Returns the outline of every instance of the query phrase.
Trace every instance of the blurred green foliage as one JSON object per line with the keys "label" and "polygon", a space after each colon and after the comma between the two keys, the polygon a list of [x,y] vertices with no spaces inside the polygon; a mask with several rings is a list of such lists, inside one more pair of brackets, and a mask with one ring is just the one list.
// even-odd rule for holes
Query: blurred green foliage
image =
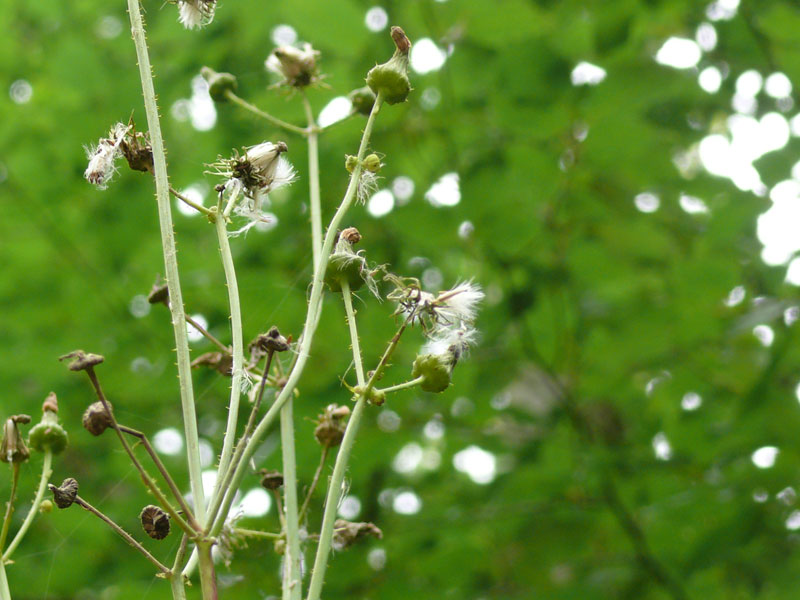
{"label": "blurred green foliage", "polygon": [[[691,37],[706,18],[706,4],[681,0],[599,2],[384,1],[390,24],[401,24],[413,41],[427,37],[453,51],[440,71],[413,76],[410,102],[382,110],[371,147],[384,155],[383,186],[404,175],[416,184],[411,200],[378,219],[356,206],[345,223],[360,228],[368,256],[402,274],[441,280],[441,288],[473,276],[488,293],[479,321],[483,341],[455,372],[455,385],[441,396],[403,391],[368,413],[348,473],[350,492],[361,500],[360,520],[374,521],[386,536],[334,555],[327,577],[325,598],[589,599],[614,598],[796,598],[799,538],[785,524],[797,507],[785,488],[799,485],[798,330],[782,318],[798,293],[783,281],[785,269],[764,266],[755,232],[756,217],[771,204],[701,170],[684,177],[673,162],[728,116],[737,75],[751,68],[765,74],[778,70],[800,82],[799,11],[795,1],[749,2],[733,18],[714,21],[719,43],[700,60],[727,74],[718,93],[708,94],[697,85],[696,70],[661,67],[652,58],[668,36]],[[56,460],[54,479],[78,477],[82,495],[133,532],[148,497],[112,435],[92,438],[80,429],[80,416],[92,397],[88,382],[56,361],[58,356],[79,347],[106,355],[98,374],[122,421],[152,435],[167,425],[181,428],[171,326],[163,306],[137,317],[131,308],[163,269],[152,184],[145,175],[123,170],[102,193],[83,181],[86,146],[132,114],[142,129],[145,119],[124,2],[6,0],[0,9],[2,85],[25,79],[33,88],[28,103],[0,95],[0,240],[1,412],[37,414],[47,392],[56,390],[72,445]],[[180,28],[173,5],[144,2],[173,185],[181,189],[198,182],[214,187],[203,166],[234,148],[283,138],[301,179],[273,201],[278,227],[233,241],[248,340],[275,323],[285,333],[300,333],[310,272],[306,154],[303,141],[223,103],[214,129],[200,132],[172,115],[175,102],[192,96],[191,82],[203,65],[237,75],[241,96],[283,119],[303,124],[300,98],[273,91],[263,65],[275,26],[285,23],[321,51],[326,86],[309,93],[316,111],[361,84],[368,69],[392,54],[387,31],[371,32],[364,24],[371,1],[261,3],[221,0],[214,24],[197,33]],[[167,586],[107,528],[76,508],[39,517],[8,570],[14,598],[168,598]],[[330,402],[346,403],[349,395],[341,384],[351,360],[339,297],[329,295],[296,408],[300,484],[308,485],[319,457],[311,420]],[[213,232],[204,219],[175,216],[186,309],[204,315],[217,338],[229,340],[224,282]],[[266,598],[279,593],[279,559],[268,544],[252,540],[220,574],[223,598]],[[323,207],[326,223],[346,189],[345,153],[355,154],[363,122],[359,116],[336,125],[321,138]],[[199,371],[195,377],[201,433],[219,452],[228,381]],[[373,365],[395,328],[390,306],[364,296],[357,309],[366,362]],[[498,472],[491,482],[479,485],[453,467],[454,454],[473,444],[493,454]],[[787,177],[799,145],[796,138],[758,164],[767,187]],[[433,207],[423,195],[442,175],[460,176],[461,203],[452,207]],[[394,456],[413,442],[438,461],[406,474],[392,468]],[[414,332],[400,349],[386,381],[404,381],[422,338]],[[596,86],[572,85],[569,74],[581,60],[602,66],[608,76]],[[421,511],[407,516],[392,510],[391,493],[408,489],[420,496]],[[41,456],[23,467],[17,526],[37,478]],[[780,448],[773,468],[756,469],[750,454],[763,445]],[[659,195],[661,207],[651,214],[638,211],[632,199],[643,191]],[[259,468],[281,466],[274,435],[259,453]],[[710,212],[690,215],[678,205],[681,193],[703,199]],[[278,530],[274,506],[267,516],[242,521],[247,527]],[[145,539],[145,545],[164,558],[179,542],[175,534],[162,543]],[[771,326],[775,341],[766,347],[751,332],[758,323]],[[184,456],[164,458],[180,482],[186,483]],[[698,410],[682,410],[682,398],[693,391],[703,400]],[[401,419],[396,432],[378,426],[388,410]],[[732,307],[724,302],[734,287],[743,285],[744,301]],[[367,559],[376,548],[385,550],[385,566],[376,570]],[[431,421],[444,425],[442,438],[423,435]],[[317,493],[310,533],[319,526],[321,493]],[[762,95],[759,113],[775,110],[774,101]],[[465,220],[474,225],[471,235],[458,235]],[[213,349],[199,341],[194,355]]]}

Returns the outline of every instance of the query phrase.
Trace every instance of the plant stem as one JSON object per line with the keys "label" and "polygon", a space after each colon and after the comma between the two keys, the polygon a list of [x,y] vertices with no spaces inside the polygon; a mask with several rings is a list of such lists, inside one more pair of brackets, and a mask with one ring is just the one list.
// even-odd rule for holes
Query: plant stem
{"label": "plant stem", "polygon": [[286,536],[287,540],[283,584],[283,600],[300,600],[302,593],[302,585],[300,567],[300,547],[298,525],[298,510],[296,464],[293,413],[293,401],[290,397],[281,410],[280,415],[280,429],[282,450],[284,503]]}
{"label": "plant stem", "polygon": [[310,486],[298,516],[298,523],[301,522],[308,508],[314,491],[317,485],[326,461],[329,451],[329,446],[325,445],[322,449],[320,461],[314,475]]}
{"label": "plant stem", "polygon": [[209,521],[213,520],[212,535],[217,535],[221,529],[236,492],[244,476],[248,462],[284,404],[292,395],[308,359],[321,307],[324,275],[337,233],[337,228],[354,201],[361,170],[361,163],[370,139],[374,123],[383,101],[382,95],[378,94],[364,129],[358,153],[358,162],[352,173],[348,187],[342,202],[331,221],[324,238],[320,259],[315,266],[310,300],[303,332],[301,335],[297,359],[285,385],[254,431],[243,452],[243,456],[237,464],[224,498],[221,511],[209,517]]}
{"label": "plant stem", "polygon": [[226,354],[231,354],[231,349],[206,330],[205,328],[189,315],[185,313],[185,321],[189,324]]}
{"label": "plant stem", "polygon": [[322,245],[322,226],[319,172],[318,130],[314,118],[312,108],[305,92],[303,92],[303,102],[308,124],[308,148],[310,215],[311,220],[312,236],[313,266],[315,266],[318,260]]}
{"label": "plant stem", "polygon": [[181,509],[188,518],[190,523],[193,527],[198,528],[199,526],[193,519],[191,511],[184,498],[173,479],[153,448],[149,440],[145,434],[129,427],[122,425],[118,425],[119,430],[139,439],[158,470],[164,479],[178,503]]}
{"label": "plant stem", "polygon": [[266,539],[279,539],[283,536],[280,533],[266,532],[256,530],[252,530],[243,528],[235,528],[233,533],[249,537],[263,538]]}
{"label": "plant stem", "polygon": [[205,540],[201,540],[197,542],[201,588],[203,600],[218,600],[215,571],[211,550],[212,546],[212,542]]}
{"label": "plant stem", "polygon": [[233,363],[230,399],[228,409],[228,417],[218,471],[217,481],[221,481],[221,474],[226,473],[233,451],[233,444],[236,436],[244,359],[243,354],[243,340],[241,311],[236,274],[226,227],[225,219],[220,216],[221,200],[218,206],[218,216],[215,221],[215,225],[228,293],[228,297],[231,315],[232,351]]}
{"label": "plant stem", "polygon": [[[52,465],[53,453],[49,450],[45,450],[44,458],[40,480],[32,505],[22,524],[6,550],[1,554],[0,563],[9,560],[14,551],[22,540],[37,514],[42,502],[52,471]],[[2,546],[0,544],[0,551]]]}
{"label": "plant stem", "polygon": [[[360,394],[347,425],[337,456],[332,476],[328,488],[318,546],[309,586],[308,600],[318,600],[321,592],[333,535],[337,511],[342,492],[342,486],[348,461],[366,404],[366,394]],[[365,380],[358,335],[349,284],[344,277],[341,281],[342,293],[350,335],[353,355],[358,383],[363,389]]]}
{"label": "plant stem", "polygon": [[13,511],[13,507],[16,495],[19,477],[20,467],[20,463],[14,461],[11,466],[12,470],[12,480],[10,494],[1,528],[0,529],[0,551],[4,548],[5,542],[8,532]]}
{"label": "plant stem", "polygon": [[226,90],[225,97],[230,101],[244,108],[250,112],[260,117],[265,119],[276,126],[304,136],[308,133],[306,129],[294,125],[284,121],[265,112],[241,98],[230,90]]}
{"label": "plant stem", "polygon": [[188,468],[196,518],[202,524],[205,519],[205,502],[202,482],[197,421],[192,383],[188,339],[185,324],[185,314],[177,262],[177,251],[174,236],[169,195],[169,187],[165,152],[160,125],[157,105],[139,0],[127,0],[133,38],[136,50],[147,119],[153,153],[156,191],[162,245],[176,347],[181,402],[186,440]]}
{"label": "plant stem", "polygon": [[[115,431],[123,447],[135,468],[139,471],[141,478],[145,485],[153,494],[159,503],[185,532],[192,534],[199,532],[200,528],[191,512],[187,512],[187,517],[192,525],[188,524],[177,512],[160,490],[155,482],[138,459],[126,439],[101,388],[99,381],[93,368],[89,366],[86,370],[98,398],[103,405],[110,418],[112,427]],[[129,433],[136,430],[125,429]],[[182,502],[184,498],[180,497]]]}
{"label": "plant stem", "polygon": [[381,392],[386,393],[394,392],[409,388],[414,387],[420,384],[424,380],[424,376],[419,377],[399,384],[380,389]]}
{"label": "plant stem", "polygon": [[76,496],[74,502],[82,508],[98,517],[107,524],[121,537],[131,546],[138,551],[160,571],[163,575],[169,575],[170,569],[164,565],[144,548],[140,543],[112,520],[79,496]]}
{"label": "plant stem", "polygon": [[188,542],[188,537],[185,533],[182,538],[172,566],[170,577],[170,583],[173,596],[173,600],[186,600],[185,584],[183,575],[180,568],[185,554]]}
{"label": "plant stem", "polygon": [[1,559],[0,561],[0,600],[12,600],[6,572],[5,565]]}
{"label": "plant stem", "polygon": [[207,216],[214,214],[209,209],[201,205],[196,203],[170,186],[169,190],[171,194],[189,206]]}

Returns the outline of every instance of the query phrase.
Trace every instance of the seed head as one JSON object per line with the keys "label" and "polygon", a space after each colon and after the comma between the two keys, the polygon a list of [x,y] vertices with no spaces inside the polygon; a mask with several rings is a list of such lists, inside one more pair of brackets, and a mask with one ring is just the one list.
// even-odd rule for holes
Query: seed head
{"label": "seed head", "polygon": [[[95,436],[99,436],[109,427],[113,425],[113,420],[112,416],[106,409],[104,405],[100,400],[91,404],[84,413],[82,419],[82,425],[88,432]],[[109,408],[113,409],[110,402],[107,401]]]}
{"label": "seed head", "polygon": [[297,88],[305,87],[319,81],[318,67],[317,63],[320,57],[319,51],[313,49],[310,44],[304,43],[301,48],[287,45],[276,48],[266,60],[265,65],[267,69],[283,77],[279,85],[285,85]]}
{"label": "seed head", "polygon": [[73,478],[66,478],[59,487],[52,484],[48,484],[48,487],[54,496],[54,502],[59,509],[67,508],[73,504],[77,496],[79,486],[77,480]]}

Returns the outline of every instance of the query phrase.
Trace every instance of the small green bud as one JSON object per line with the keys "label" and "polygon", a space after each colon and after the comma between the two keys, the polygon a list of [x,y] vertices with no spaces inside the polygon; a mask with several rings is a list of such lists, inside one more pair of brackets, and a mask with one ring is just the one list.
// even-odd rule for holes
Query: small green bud
{"label": "small green bud", "polygon": [[417,378],[422,376],[423,380],[420,385],[421,389],[425,391],[436,393],[442,392],[450,385],[453,366],[447,355],[424,354],[417,356],[412,367],[412,377]]}
{"label": "small green bud", "polygon": [[355,170],[356,165],[358,164],[358,160],[356,156],[350,155],[346,155],[346,159],[345,164],[346,170],[351,173]]}
{"label": "small green bud", "polygon": [[50,500],[43,500],[41,504],[40,505],[39,511],[44,514],[48,514],[52,512],[54,506],[52,501]]}
{"label": "small green bud", "polygon": [[406,100],[411,88],[408,76],[409,52],[411,44],[402,29],[398,27],[392,27],[391,34],[396,46],[395,53],[388,62],[373,67],[369,72],[366,79],[368,86],[376,95],[380,94],[385,102],[392,105]]}
{"label": "small green bud", "polygon": [[209,87],[209,93],[213,100],[217,102],[223,102],[227,101],[227,91],[235,92],[237,88],[237,80],[235,76],[229,73],[219,73],[208,67],[202,67],[201,74],[208,83]]}
{"label": "small green bud", "polygon": [[39,452],[44,452],[48,450],[54,454],[59,454],[66,448],[68,441],[68,437],[67,433],[58,421],[57,411],[58,411],[57,399],[55,393],[51,392],[48,396],[43,405],[43,415],[41,421],[30,430],[28,441],[29,446]]}
{"label": "small green bud", "polygon": [[364,168],[371,173],[375,173],[379,172],[382,166],[381,160],[377,154],[373,153],[364,158],[363,163]]}
{"label": "small green bud", "polygon": [[351,91],[348,97],[351,102],[353,113],[358,113],[368,117],[372,110],[376,97],[374,92],[369,87],[365,86]]}

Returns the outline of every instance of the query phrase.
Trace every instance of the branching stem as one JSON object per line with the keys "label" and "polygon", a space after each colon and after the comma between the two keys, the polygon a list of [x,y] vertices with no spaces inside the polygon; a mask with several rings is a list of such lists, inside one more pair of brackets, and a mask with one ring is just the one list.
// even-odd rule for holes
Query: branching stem
{"label": "branching stem", "polygon": [[[22,540],[33,521],[37,515],[47,489],[47,484],[52,474],[52,464],[53,454],[50,450],[46,450],[44,456],[42,470],[38,487],[31,507],[22,524],[6,550],[2,554],[0,562],[4,562],[8,561],[19,544]],[[3,545],[0,545],[1,550]]]}

